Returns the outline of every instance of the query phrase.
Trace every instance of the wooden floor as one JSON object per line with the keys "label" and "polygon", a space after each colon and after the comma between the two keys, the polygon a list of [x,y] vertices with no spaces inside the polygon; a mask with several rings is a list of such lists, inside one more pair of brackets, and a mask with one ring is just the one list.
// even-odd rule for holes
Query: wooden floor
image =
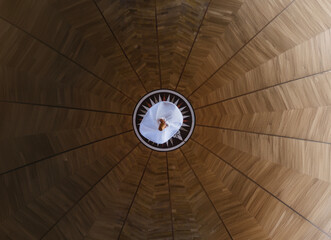
{"label": "wooden floor", "polygon": [[[109,239],[198,239],[207,240],[232,239],[323,240],[331,237],[331,0],[56,0],[0,0],[0,239],[104,240]],[[195,110],[197,123],[191,139],[178,150],[166,153],[152,151],[140,144],[132,129],[131,114],[136,103],[147,92],[160,88],[177,90],[189,99]]]}

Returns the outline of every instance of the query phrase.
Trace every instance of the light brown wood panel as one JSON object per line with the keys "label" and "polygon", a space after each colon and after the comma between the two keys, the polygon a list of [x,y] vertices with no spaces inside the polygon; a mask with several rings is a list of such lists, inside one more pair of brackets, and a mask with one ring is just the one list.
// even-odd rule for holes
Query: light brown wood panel
{"label": "light brown wood panel", "polygon": [[171,214],[169,190],[167,172],[166,153],[153,152],[144,176],[140,185],[138,191],[128,215],[128,217],[125,223],[119,239],[172,239],[172,227]]}
{"label": "light brown wood panel", "polygon": [[[138,100],[141,95],[144,94],[144,90],[138,79],[111,33],[98,10],[93,1],[80,0],[78,1],[48,0],[38,3],[32,0],[21,1],[17,0],[12,1],[2,0],[0,3],[0,16],[4,18],[28,32],[33,36],[39,39],[49,45],[57,51],[81,65],[96,75],[102,80],[118,89],[128,97],[132,97]],[[92,36],[96,29],[99,33],[99,39],[95,41],[97,36]],[[99,42],[103,40],[103,46],[108,47],[101,50]]]}
{"label": "light brown wood panel", "polygon": [[160,88],[159,73],[159,67],[156,30],[155,13],[155,1],[133,0],[135,1],[127,0],[123,1],[119,0],[112,1],[102,0],[96,0],[98,5],[115,35],[119,41],[135,70],[137,72],[146,88],[149,91]]}
{"label": "light brown wood panel", "polygon": [[132,129],[131,120],[130,116],[75,110],[64,109],[60,108],[7,103],[0,103],[0,130],[1,134],[0,139],[0,162],[1,160],[0,168],[2,173],[7,171],[74,148],[114,135],[127,131]]}
{"label": "light brown wood panel", "polygon": [[136,148],[108,174],[69,211],[47,234],[43,239],[105,239],[117,239],[117,238],[133,197],[143,173],[149,156],[149,150],[141,146]]}
{"label": "light brown wood panel", "polygon": [[83,38],[88,42],[91,43],[98,53],[104,57],[109,62],[109,66],[105,71],[105,80],[111,83],[111,84],[130,96],[137,101],[145,93],[145,89],[124,53],[119,43],[111,31],[96,5],[94,1],[88,0],[79,0],[81,1],[73,0],[54,0],[52,5],[56,7],[71,25],[81,33],[83,34]]}
{"label": "light brown wood panel", "polygon": [[[329,236],[292,210],[278,199],[277,196],[272,195],[251,179],[247,177],[244,173],[239,171],[223,161],[209,151],[204,147],[192,141],[191,141],[184,145],[183,150],[189,161],[194,161],[198,163],[197,167],[201,166],[205,166],[218,180],[210,183],[215,189],[220,181],[230,191],[240,204],[244,206],[246,210],[262,227],[264,231],[268,234],[271,239],[329,239]],[[221,192],[215,192],[215,198]],[[232,159],[236,160],[235,156],[232,154]],[[258,171],[263,171],[263,169],[254,169]],[[314,203],[308,202],[309,206]]]}
{"label": "light brown wood panel", "polygon": [[232,238],[233,239],[270,239],[263,229],[252,216],[250,216],[240,202],[236,198],[224,185],[216,176],[213,172],[204,165],[201,165],[199,159],[191,158],[188,160],[186,156],[185,157],[190,165],[190,166],[203,186],[212,202],[217,210],[218,214],[220,215]]}
{"label": "light brown wood panel", "polygon": [[324,144],[308,141],[258,134],[222,129],[216,129],[212,127],[201,127],[197,126],[195,129],[195,139],[206,139],[211,138],[215,141],[249,154],[262,160],[271,161],[282,166],[310,176],[310,177],[331,183],[331,144]]}
{"label": "light brown wood panel", "polygon": [[157,15],[157,21],[159,45],[160,59],[161,72],[162,88],[174,89],[176,86],[187,58],[189,57],[189,53],[194,43],[196,35],[197,35],[206,10],[210,0],[204,0],[200,1],[196,0],[191,1],[187,0],[162,0],[160,1],[156,1]]}
{"label": "light brown wood panel", "polygon": [[1,89],[0,100],[5,101],[14,101],[59,106],[82,108],[104,111],[111,111],[125,113],[131,113],[135,103],[124,97],[117,91],[111,88],[106,84],[57,53],[46,46],[35,40],[27,34],[12,26],[6,22],[0,19],[0,43],[2,47],[0,54],[0,73],[2,77],[0,83]]}
{"label": "light brown wood panel", "polygon": [[175,150],[177,151],[168,153],[168,159],[169,179],[171,202],[172,209],[174,230],[174,239],[231,239],[221,220],[219,218],[214,207],[198,181],[190,167],[186,161],[180,150]]}
{"label": "light brown wood panel", "polygon": [[[101,153],[94,153],[91,163],[84,165],[70,173],[66,174],[62,174],[62,178],[53,186],[48,186],[47,191],[38,196],[34,196],[35,199],[29,202],[8,218],[1,222],[1,227],[10,238],[17,239],[39,239],[55,224],[61,219],[63,215],[73,207],[85,194],[91,190],[97,182],[114,167],[137,143],[129,142],[126,149],[113,148],[113,153],[111,153],[108,145],[115,142],[113,141],[108,143]],[[38,166],[34,169],[35,175],[43,174],[44,182],[49,181],[48,178],[56,177],[56,165],[53,164],[54,171],[48,175]],[[78,159],[72,158],[66,161],[83,161],[84,159]],[[74,158],[77,151],[70,154]],[[27,173],[33,173],[31,169]],[[11,180],[8,177],[5,181]],[[31,187],[25,191],[31,190]],[[31,185],[33,183],[30,178]]]}
{"label": "light brown wood panel", "polygon": [[203,142],[199,141],[206,146],[227,162],[247,176],[255,181],[270,192],[317,226],[330,234],[329,230],[331,225],[331,211],[329,207],[331,200],[331,187],[329,183],[319,180],[297,172],[268,160],[269,159],[262,159],[229,146],[221,142],[217,141],[211,136]]}
{"label": "light brown wood panel", "polygon": [[[37,198],[41,199],[45,199],[48,192],[53,193],[64,180],[70,176],[74,175],[89,179],[94,180],[97,176],[91,166],[95,165],[96,170],[103,165],[103,171],[107,171],[111,166],[118,162],[120,158],[126,154],[128,150],[134,147],[138,141],[134,136],[133,132],[129,132],[115,137],[76,149],[60,155],[17,170],[0,176],[1,187],[0,192],[1,199],[0,210],[0,220],[1,222],[21,208],[29,204]],[[123,148],[123,145],[127,145],[127,148]]]}
{"label": "light brown wood panel", "polygon": [[[321,74],[317,75],[264,90],[227,101],[196,110],[197,120],[198,124],[214,126],[225,128],[284,136],[326,142],[331,143],[331,122],[327,120],[331,118],[331,100],[330,96],[331,88],[331,72]],[[213,113],[213,117],[208,117],[209,113]]]}
{"label": "light brown wood panel", "polygon": [[214,0],[209,2],[210,3],[201,27],[196,40],[191,51],[186,65],[184,65],[183,74],[180,79],[178,85],[181,80],[186,81],[180,85],[185,87],[191,80],[189,79],[195,78],[199,71],[202,66],[212,59],[218,59],[217,54],[219,54],[219,49],[223,46],[218,46],[219,40],[222,36],[226,29],[229,24],[233,21],[237,11],[238,11],[244,1],[242,0]]}
{"label": "light brown wood panel", "polygon": [[[331,44],[331,2],[327,0],[155,0],[47,0],[40,2],[32,0],[0,0],[0,239],[83,239],[92,240],[115,239],[229,239],[323,240],[331,238],[331,161]],[[140,144],[132,131],[131,115],[135,102],[147,91],[161,87],[175,88],[177,83],[179,91],[188,97],[195,107],[197,125],[192,139],[179,150],[167,153],[153,152]]]}
{"label": "light brown wood panel", "polygon": [[[226,85],[228,83],[243,76],[247,72],[259,66],[267,61],[296,46],[314,37],[320,33],[325,31],[331,27],[331,14],[330,16],[331,6],[329,0],[312,1],[308,0],[298,0],[300,1],[295,1],[282,13],[255,37],[228,62],[218,70],[216,74],[212,76],[209,80],[202,85],[207,87],[201,87],[192,95],[199,96],[206,94],[215,88],[212,82],[221,82]],[[295,57],[297,58],[301,56],[300,55]]]}
{"label": "light brown wood panel", "polygon": [[[287,6],[290,4],[291,0],[246,0],[240,7],[232,21],[221,35],[215,33],[215,37],[218,38],[217,45],[213,48],[209,49],[208,57],[201,59],[201,64],[199,68],[194,70],[194,72],[185,71],[178,87],[178,90],[185,95],[188,96],[220,67],[226,62],[238,51],[246,44],[264,27]],[[203,33],[204,26],[200,29]]]}
{"label": "light brown wood panel", "polygon": [[242,95],[291,81],[294,81],[301,78],[331,70],[331,47],[329,43],[331,40],[331,31],[330,29],[305,42],[292,48],[276,57],[257,67],[247,72],[233,81],[225,82],[216,76],[210,82],[213,86],[213,91],[204,93],[204,96],[191,98],[191,101],[196,108],[210,104],[219,102]]}

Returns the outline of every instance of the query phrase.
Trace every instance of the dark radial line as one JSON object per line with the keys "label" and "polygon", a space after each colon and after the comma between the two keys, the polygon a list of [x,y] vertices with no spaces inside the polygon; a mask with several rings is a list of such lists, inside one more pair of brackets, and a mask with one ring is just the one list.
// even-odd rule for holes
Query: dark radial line
{"label": "dark radial line", "polygon": [[13,23],[7,19],[1,16],[0,15],[0,19],[1,19],[11,25],[23,32],[35,40],[41,43],[46,46],[50,49],[54,51],[69,61],[73,63],[86,72],[93,76],[107,85],[111,88],[117,91],[123,95],[130,100],[134,102],[136,102],[134,99],[127,95],[123,92],[115,87],[111,84],[100,77],[79,63],[70,58],[53,47],[47,43],[40,39],[36,37],[22,28],[17,25]]}
{"label": "dark radial line", "polygon": [[118,39],[104,15],[102,11],[96,1],[97,0],[92,0],[97,8],[103,19],[111,33],[115,39],[121,50],[122,50],[123,54],[127,60],[129,64],[139,80],[146,93],[148,92],[143,82],[135,69],[132,64],[124,49],[120,43],[119,39]]}
{"label": "dark radial line", "polygon": [[219,156],[211,150],[205,146],[194,139],[192,138],[193,141],[204,148],[226,164],[238,172],[246,178],[255,184],[263,190],[269,194],[274,198],[280,202],[295,213],[308,222],[318,230],[322,233],[326,235],[330,238],[331,238],[331,235],[330,235],[312,222],[305,217],[293,208],[279,198],[275,195],[262,186],[254,180],[248,176],[240,170]]}
{"label": "dark radial line", "polygon": [[280,15],[292,5],[296,0],[292,0],[286,7],[273,18],[263,27],[251,38],[241,47],[224,63],[212,74],[202,83],[190,94],[189,94],[187,98],[188,98],[191,96],[207,82],[222,68],[234,58],[241,50],[245,47],[260,33],[269,25]]}
{"label": "dark radial line", "polygon": [[207,6],[204,14],[199,26],[193,42],[187,57],[186,59],[182,70],[176,85],[175,91],[177,90],[178,86],[183,74],[186,67],[187,63],[192,51],[198,36],[200,32],[200,29],[202,25],[212,0],[210,0]]}
{"label": "dark radial line", "polygon": [[141,177],[138,185],[135,192],[132,200],[129,207],[128,211],[124,220],[123,219],[123,223],[118,236],[118,239],[120,239],[122,232],[124,228],[126,222],[130,213],[132,207],[137,194],[142,182],[144,176],[147,168],[148,166],[149,160],[150,162],[151,156],[153,151],[150,151],[149,157],[147,162],[146,163],[144,170]]}
{"label": "dark radial line", "polygon": [[26,102],[14,101],[0,100],[0,103],[20,104],[25,105],[39,106],[43,107],[60,108],[72,110],[76,110],[85,111],[103,113],[108,114],[125,115],[129,116],[133,115],[129,113],[124,113],[109,111],[97,110],[84,108],[72,107],[57,105],[43,104]]}
{"label": "dark radial line", "polygon": [[92,185],[91,186],[75,203],[54,223],[43,235],[40,239],[43,239],[58,223],[74,208],[92,189],[99,183],[114,169],[128,156],[133,152],[133,150],[137,148],[137,146],[141,143],[139,143],[134,147],[126,154],[125,154],[123,158],[112,167]]}
{"label": "dark radial line", "polygon": [[195,110],[201,109],[206,107],[221,103],[228,101],[245,96],[262,91],[279,86],[287,84],[293,82],[301,80],[306,78],[311,77],[318,75],[325,74],[323,73],[331,72],[331,68],[327,70],[316,73],[293,79],[292,79],[288,81],[279,83],[269,86],[259,89],[242,94],[232,97],[225,99],[212,103],[208,104],[195,108]]}
{"label": "dark radial line", "polygon": [[186,156],[182,150],[181,148],[180,150],[182,153],[187,163],[191,169],[199,183],[206,195],[213,207],[215,211],[222,223],[225,229],[232,240],[233,240],[233,238],[231,234],[225,224],[219,212],[216,208],[208,193],[204,187],[196,173],[189,162]]}
{"label": "dark radial line", "polygon": [[166,156],[167,172],[167,178],[168,184],[169,198],[169,202],[170,206],[169,207],[171,219],[172,234],[172,238],[175,239],[174,234],[174,226],[173,219],[172,208],[173,210],[172,206],[171,195],[170,184],[169,169],[169,165],[168,154],[166,151]]}
{"label": "dark radial line", "polygon": [[127,131],[112,135],[101,139],[90,142],[67,150],[57,153],[54,154],[40,159],[26,164],[12,169],[8,170],[4,172],[0,173],[0,176],[13,172],[18,170],[35,164],[46,160],[72,151],[76,150],[80,148],[85,147],[89,145],[103,141],[111,138],[119,136],[123,134],[129,133],[130,132],[134,130],[132,129]]}
{"label": "dark radial line", "polygon": [[155,0],[155,17],[156,33],[157,47],[158,57],[159,73],[160,89],[162,89],[162,85],[161,68],[160,51],[159,46],[159,42],[158,29],[157,12],[157,0]]}
{"label": "dark radial line", "polygon": [[257,132],[241,130],[237,129],[228,128],[213,126],[206,125],[200,124],[196,124],[196,126],[203,127],[214,128],[224,130],[234,131],[239,132],[253,134],[268,136],[275,137],[291,139],[296,140],[311,142],[323,144],[326,144],[331,145],[331,143],[329,142],[318,141],[316,140],[306,139],[294,137],[278,135],[274,134],[270,134]]}

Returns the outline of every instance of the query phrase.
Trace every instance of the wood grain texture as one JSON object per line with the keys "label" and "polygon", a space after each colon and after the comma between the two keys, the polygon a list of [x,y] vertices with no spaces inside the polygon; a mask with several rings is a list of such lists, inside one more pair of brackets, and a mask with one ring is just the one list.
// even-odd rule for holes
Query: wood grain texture
{"label": "wood grain texture", "polygon": [[49,0],[38,3],[32,0],[22,1],[18,0],[12,1],[2,0],[0,3],[0,16],[5,19],[21,28],[36,38],[42,41],[55,50],[69,58],[69,59],[82,66],[95,75],[101,80],[112,86],[116,89],[121,91],[121,97],[125,96],[137,100],[144,94],[144,90],[129,64],[122,51],[112,35],[94,3],[92,1],[82,0],[77,1]]}
{"label": "wood grain texture", "polygon": [[159,77],[159,68],[156,31],[155,12],[155,1],[133,0],[135,1],[128,0],[122,1],[118,0],[114,1],[96,0],[98,5],[106,19],[110,27],[119,41],[135,70],[138,74],[147,90],[149,91],[160,88]]}
{"label": "wood grain texture", "polygon": [[[259,157],[243,151],[238,147],[230,146],[215,138],[215,129],[213,129],[214,135],[209,131],[209,137],[202,143],[206,146],[227,162],[238,169],[280,199],[317,226],[330,234],[331,218],[331,211],[328,207],[331,201],[331,190],[330,183],[311,177],[269,160],[268,158]],[[318,166],[320,164],[315,160],[313,167],[309,168],[317,168],[326,167],[328,172],[330,168],[329,163]],[[291,151],[286,154],[296,154]],[[205,137],[206,135],[202,127],[202,131]],[[315,155],[316,160],[319,156]]]}
{"label": "wood grain texture", "polygon": [[[287,8],[248,43],[213,75],[208,78],[194,94],[195,97],[206,94],[218,87],[212,84],[217,81],[219,86],[222,81],[222,85],[226,85],[239,78],[249,71],[259,66],[267,61],[308,40],[327,30],[331,27],[331,15],[329,14],[331,10],[331,5],[329,1],[316,1],[303,0],[296,1]],[[299,52],[293,59],[305,57],[304,53]],[[310,58],[311,61],[315,58]],[[300,65],[299,69],[303,67]]]}
{"label": "wood grain texture", "polygon": [[[286,205],[279,201],[278,196],[273,195],[264,188],[259,185],[250,178],[233,166],[228,163],[228,159],[223,159],[224,151],[221,158],[219,158],[204,147],[191,140],[182,148],[189,161],[198,161],[198,170],[203,166],[209,169],[207,180],[214,174],[218,181],[211,181],[210,184],[215,189],[220,181],[235,197],[240,204],[242,204],[250,216],[254,217],[267,235],[272,239],[329,239],[329,236],[325,233],[299,215]],[[243,160],[239,158],[232,152],[221,147],[220,149],[226,151],[232,162]],[[265,172],[263,168],[262,169],[254,168],[253,171],[258,172],[270,173],[270,171]],[[220,195],[223,191],[216,191],[214,196],[221,200]],[[245,230],[244,224],[237,227]],[[325,217],[329,214],[324,212],[322,217]],[[272,183],[277,184],[277,181],[272,181]],[[303,190],[299,188],[297,191]],[[249,166],[249,164],[243,164]],[[326,220],[329,221],[327,217]]]}
{"label": "wood grain texture", "polygon": [[[1,190],[2,196],[7,196],[7,199],[2,199],[1,223],[0,228],[3,229],[7,236],[13,239],[38,239],[70,209],[74,206],[79,199],[88,191],[111,169],[138,143],[129,139],[132,133],[125,136],[124,135],[70,152],[23,169],[1,176],[1,182],[5,184],[6,188]],[[117,142],[127,143],[127,149],[113,143]],[[22,180],[17,183],[17,179]]]}
{"label": "wood grain texture", "polygon": [[[244,2],[236,13],[232,21],[221,35],[216,33],[214,36],[218,39],[217,42],[216,48],[212,48],[208,57],[201,62],[201,66],[197,69],[193,69],[194,73],[184,72],[183,79],[181,80],[177,90],[186,96],[188,96],[216,71],[221,66],[225,63],[246,44],[264,27],[288,5],[292,1],[288,0],[266,0],[262,1],[258,0],[250,0]],[[204,26],[203,25],[200,32],[204,32]],[[213,45],[208,43],[208,47]]]}
{"label": "wood grain texture", "polygon": [[[221,217],[232,239],[270,239],[264,232],[262,228],[252,216],[250,216],[242,205],[215,175],[214,173],[204,166],[201,166],[199,160],[191,157],[188,161],[192,169],[203,186],[209,197],[217,210],[218,213]],[[186,160],[188,158],[185,156]]]}
{"label": "wood grain texture", "polygon": [[0,206],[1,210],[0,220],[4,220],[21,208],[48,192],[55,192],[54,189],[62,183],[65,182],[64,179],[78,173],[83,177],[94,179],[93,169],[97,169],[102,167],[106,170],[117,162],[128,151],[116,143],[127,144],[129,148],[137,144],[138,140],[132,137],[133,133],[131,132],[73,150],[34,164],[0,176],[2,187],[0,191],[2,197]]}
{"label": "wood grain texture", "polygon": [[[40,104],[88,109],[103,111],[111,111],[123,113],[129,113],[133,107],[133,102],[122,95],[107,85],[68,60],[32,38],[30,36],[5,22],[0,20],[1,29],[0,40],[2,47],[0,56],[1,68],[0,72],[2,77],[1,84],[2,91],[0,96],[2,101],[10,101],[25,102],[35,104]],[[118,106],[118,103],[122,103],[122,107]]]}
{"label": "wood grain texture", "polygon": [[169,177],[173,218],[174,230],[174,239],[231,239],[212,204],[197,180],[194,173],[179,150],[168,153]]}
{"label": "wood grain texture", "polygon": [[[331,115],[330,107],[331,101],[330,95],[331,89],[331,76],[329,71],[318,75],[302,79],[300,81],[292,82],[240,97],[203,108],[196,111],[198,122],[200,124],[259,133],[271,134],[276,135],[303,139],[331,143],[331,124],[329,120]],[[214,113],[212,118],[202,117],[210,112]]]}
{"label": "wood grain texture", "polygon": [[251,70],[234,80],[225,83],[221,81],[211,80],[213,82],[214,90],[205,94],[204,96],[192,101],[197,108],[223,101],[256,91],[293,81],[295,81],[305,77],[325,72],[331,70],[331,48],[329,43],[331,39],[331,34],[330,29],[319,34],[315,37],[296,46],[274,58]]}
{"label": "wood grain texture", "polygon": [[[226,239],[326,240],[331,238],[331,44],[331,2],[327,0],[155,0],[47,0],[40,2],[32,0],[0,0],[0,239],[82,239],[93,240],[116,239]],[[132,131],[131,114],[135,104],[146,91],[157,89],[161,86],[165,88],[175,88],[189,98],[195,109],[197,124],[192,138],[179,150],[167,153],[153,152],[142,145]]]}
{"label": "wood grain texture", "polygon": [[214,138],[215,142],[220,142],[225,145],[258,158],[262,161],[264,160],[272,162],[285,168],[287,168],[301,174],[308,175],[312,178],[331,183],[331,164],[330,160],[331,154],[331,144],[324,144],[308,141],[260,134],[223,129],[217,129],[210,127],[200,127],[198,126],[195,131],[195,135],[196,139],[203,139]]}
{"label": "wood grain texture", "polygon": [[210,59],[217,59],[218,49],[223,46],[219,46],[219,40],[224,33],[228,25],[233,21],[237,11],[240,9],[243,0],[212,0],[209,5],[205,17],[203,21],[196,40],[194,44],[191,52],[187,61],[187,63],[184,67],[182,75],[177,84],[180,85],[179,89],[184,86],[191,83],[191,79],[196,78],[200,71],[206,71],[206,69],[203,70],[202,68],[209,64]]}
{"label": "wood grain texture", "polygon": [[43,239],[106,239],[104,238],[116,239],[119,233],[124,220],[144,169],[148,159],[148,150],[140,145],[136,148],[108,174],[89,192],[51,229]]}
{"label": "wood grain texture", "polygon": [[2,117],[0,121],[1,142],[0,147],[0,165],[1,173],[8,171],[74,148],[114,135],[127,131],[132,129],[130,116],[100,113],[77,110],[73,110],[49,107],[7,103],[0,103],[0,114]]}
{"label": "wood grain texture", "polygon": [[180,76],[186,60],[189,56],[189,54],[202,21],[209,2],[209,0],[205,0],[199,1],[195,0],[191,1],[187,0],[176,0],[174,1],[163,0],[159,1],[156,1],[157,19],[158,35],[159,41],[161,72],[162,88],[174,89],[175,88]]}
{"label": "wood grain texture", "polygon": [[133,203],[119,239],[172,239],[171,213],[169,197],[167,173],[166,153],[153,152],[145,173]]}

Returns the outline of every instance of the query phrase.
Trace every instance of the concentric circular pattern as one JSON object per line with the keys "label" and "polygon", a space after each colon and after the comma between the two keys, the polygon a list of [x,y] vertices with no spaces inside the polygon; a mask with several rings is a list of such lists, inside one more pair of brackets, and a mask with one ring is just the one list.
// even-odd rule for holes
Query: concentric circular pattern
{"label": "concentric circular pattern", "polygon": [[[193,109],[191,105],[185,97],[178,93],[174,91],[165,89],[159,89],[151,92],[145,95],[138,103],[135,108],[133,115],[133,125],[135,134],[144,145],[154,150],[159,151],[171,151],[176,149],[180,147],[188,141],[193,132],[195,124],[195,117]],[[178,132],[164,144],[158,144],[151,141],[144,137],[139,131],[139,126],[149,108],[161,101],[166,101],[174,103],[178,107],[182,114],[184,119],[183,124]]]}

